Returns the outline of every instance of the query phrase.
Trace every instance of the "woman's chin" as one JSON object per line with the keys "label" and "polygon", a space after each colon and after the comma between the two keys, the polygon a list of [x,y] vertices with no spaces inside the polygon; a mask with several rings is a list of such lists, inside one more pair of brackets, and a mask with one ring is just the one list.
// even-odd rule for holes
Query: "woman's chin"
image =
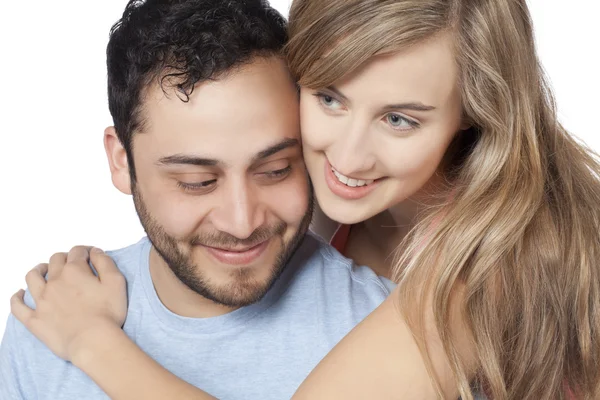
{"label": "woman's chin", "polygon": [[317,200],[322,211],[328,218],[338,223],[346,225],[353,225],[365,221],[382,211],[369,208],[356,204],[354,205],[348,204],[344,201],[331,201],[331,199],[324,199],[322,202],[317,195]]}

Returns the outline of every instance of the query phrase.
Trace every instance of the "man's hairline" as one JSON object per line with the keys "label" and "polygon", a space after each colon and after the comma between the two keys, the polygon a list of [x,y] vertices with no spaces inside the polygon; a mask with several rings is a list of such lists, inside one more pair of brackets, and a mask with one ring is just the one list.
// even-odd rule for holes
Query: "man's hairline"
{"label": "man's hairline", "polygon": [[[167,97],[166,89],[161,85],[162,78],[165,68],[163,68],[160,73],[151,73],[148,79],[146,79],[140,90],[138,104],[133,110],[131,119],[135,121],[134,128],[129,136],[129,146],[133,151],[133,139],[135,135],[142,134],[149,129],[149,122],[145,115],[145,106],[147,97],[152,89],[160,88]],[[198,85],[209,80],[222,80],[241,72],[258,61],[276,60],[283,61],[291,83],[295,86],[296,85],[288,66],[285,57],[281,51],[263,50],[265,51],[257,51],[246,60],[237,64],[202,81],[197,82],[194,86]],[[176,93],[175,85],[171,85],[170,90]]]}

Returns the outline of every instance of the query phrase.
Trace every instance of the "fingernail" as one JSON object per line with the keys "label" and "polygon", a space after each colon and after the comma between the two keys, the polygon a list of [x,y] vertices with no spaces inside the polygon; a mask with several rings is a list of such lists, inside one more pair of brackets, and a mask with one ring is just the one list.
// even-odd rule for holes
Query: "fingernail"
{"label": "fingernail", "polygon": [[101,254],[104,253],[102,249],[95,247],[94,247],[91,249],[91,253]]}

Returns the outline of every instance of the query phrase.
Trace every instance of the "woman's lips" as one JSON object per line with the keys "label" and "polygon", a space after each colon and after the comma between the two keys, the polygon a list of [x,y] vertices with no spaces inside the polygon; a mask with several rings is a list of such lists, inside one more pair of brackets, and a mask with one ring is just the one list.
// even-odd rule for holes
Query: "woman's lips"
{"label": "woman's lips", "polygon": [[369,185],[352,187],[341,182],[335,175],[331,165],[327,159],[325,161],[325,180],[327,185],[332,192],[339,197],[349,200],[356,200],[366,196],[379,186],[380,179],[372,181]]}

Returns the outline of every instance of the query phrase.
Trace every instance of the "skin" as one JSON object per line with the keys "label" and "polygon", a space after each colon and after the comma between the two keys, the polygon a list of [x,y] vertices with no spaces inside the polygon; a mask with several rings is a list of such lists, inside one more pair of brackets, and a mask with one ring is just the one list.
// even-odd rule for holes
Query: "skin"
{"label": "skin", "polygon": [[[377,57],[350,76],[335,85],[336,91],[344,94],[345,99],[336,98],[341,107],[328,99],[340,94],[330,89],[316,98],[316,91],[302,87],[301,101],[304,153],[309,172],[314,182],[316,196],[326,214],[339,222],[356,224],[350,239],[361,246],[355,254],[352,245],[349,256],[389,275],[388,250],[399,243],[405,228],[414,222],[416,213],[438,182],[438,168],[449,144],[462,126],[455,69],[449,38],[439,38],[392,55]],[[73,362],[95,380],[114,399],[125,399],[142,396],[149,399],[169,397],[203,399],[211,396],[171,375],[142,352],[120,329],[119,313],[106,314],[104,304],[116,304],[114,299],[123,297],[124,287],[103,285],[102,279],[91,278],[87,265],[90,255],[86,248],[74,248],[68,256],[57,257],[48,265],[41,265],[28,274],[28,285],[41,304],[35,312],[22,304],[22,292],[14,296],[12,303],[13,313],[40,338],[56,353]],[[343,399],[386,398],[437,399],[438,395],[431,382],[418,347],[398,311],[393,294],[333,349],[309,376],[296,393],[294,399],[337,398]],[[343,173],[359,179],[381,179],[376,189],[361,200],[344,200],[330,191],[324,179],[326,159]],[[426,341],[434,366],[433,373],[440,379],[443,398],[457,399],[458,392],[430,315],[426,315]],[[87,291],[102,301],[72,304],[64,299],[76,297],[82,279],[79,274],[86,274]],[[113,262],[99,251],[91,254],[93,264],[102,263],[102,270],[110,276],[117,275]],[[390,126],[392,114],[417,121],[420,127],[398,131]],[[418,111],[402,108],[383,111],[386,104],[417,103],[436,108],[428,111]],[[80,314],[86,314],[85,326],[66,327],[56,322]],[[174,312],[192,312],[200,300],[184,294],[180,303],[187,305]],[[449,331],[458,336],[462,335],[462,315],[457,311]],[[458,349],[468,363],[471,348],[466,339]],[[251,218],[240,218],[233,215],[213,220],[255,221]],[[234,176],[240,179],[248,167],[247,160]],[[42,277],[46,270],[55,277],[46,283]],[[228,152],[232,142],[224,140],[221,144]],[[160,205],[149,205],[160,216]],[[164,293],[175,296],[175,285]],[[80,272],[63,275],[66,268]],[[128,375],[127,383],[117,377]],[[167,306],[174,304],[160,296]],[[381,224],[387,220],[394,229]],[[90,325],[96,325],[100,329],[88,330]],[[208,226],[218,223],[209,218]],[[235,164],[236,157],[226,159]],[[89,315],[97,315],[91,322]]]}
{"label": "skin", "polygon": [[[157,292],[165,306],[177,314],[188,317],[207,317],[219,315],[256,301],[266,292],[285,265],[285,261],[304,235],[309,219],[308,184],[301,154],[296,93],[282,59],[257,59],[224,79],[205,83],[196,87],[188,103],[181,101],[172,89],[163,90],[157,85],[150,86],[143,103],[145,123],[143,131],[133,136],[133,156],[137,180],[131,183],[126,153],[113,127],[106,128],[105,146],[114,185],[124,194],[133,194],[140,219],[153,244],[150,259],[150,270]],[[214,256],[212,249],[243,250],[260,244],[266,247],[261,256],[240,265],[223,262]]]}
{"label": "skin", "polygon": [[[391,266],[388,257],[417,220],[416,215],[423,205],[431,204],[432,196],[442,184],[439,167],[449,145],[459,130],[468,127],[463,123],[459,90],[457,86],[457,67],[453,59],[451,37],[442,36],[401,52],[377,57],[331,87],[316,90],[307,88],[301,90],[301,123],[305,162],[313,183],[316,197],[323,212],[331,219],[346,224],[355,224],[351,232],[347,255],[361,264],[369,265],[381,275],[389,277]],[[377,180],[376,188],[360,199],[346,199],[336,194],[326,182],[325,173],[328,164],[349,178]]]}

